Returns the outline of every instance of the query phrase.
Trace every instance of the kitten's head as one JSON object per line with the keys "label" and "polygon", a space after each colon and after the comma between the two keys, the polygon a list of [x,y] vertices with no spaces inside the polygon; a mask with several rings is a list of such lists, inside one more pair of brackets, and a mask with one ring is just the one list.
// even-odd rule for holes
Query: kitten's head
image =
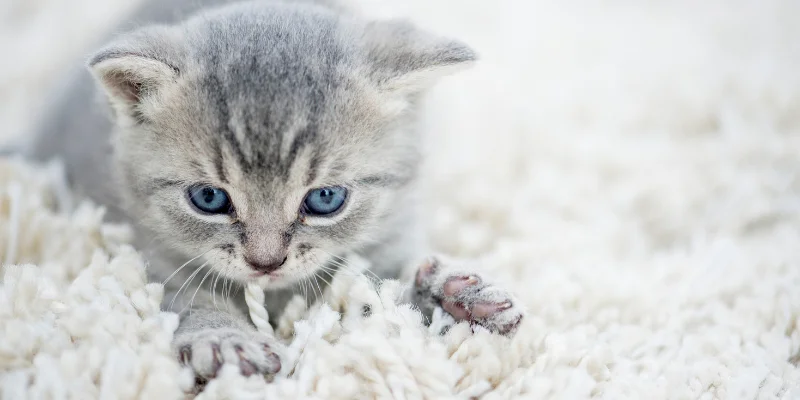
{"label": "kitten's head", "polygon": [[282,286],[312,274],[333,255],[363,246],[381,235],[383,221],[407,201],[419,159],[418,141],[412,128],[415,98],[438,78],[474,60],[474,53],[462,44],[430,35],[400,21],[358,22],[319,7],[268,3],[231,6],[196,16],[181,25],[150,27],[124,36],[90,58],[90,67],[110,101],[115,117],[115,160],[127,209],[167,245],[191,257],[207,260],[222,275],[242,282],[266,282],[269,275],[270,286]]}

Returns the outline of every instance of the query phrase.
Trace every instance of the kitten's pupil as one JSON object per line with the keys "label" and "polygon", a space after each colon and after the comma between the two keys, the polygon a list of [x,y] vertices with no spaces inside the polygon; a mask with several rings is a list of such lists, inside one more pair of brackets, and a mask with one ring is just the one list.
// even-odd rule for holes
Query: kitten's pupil
{"label": "kitten's pupil", "polygon": [[207,204],[211,204],[214,203],[215,198],[217,195],[217,191],[211,188],[204,188],[203,191],[203,195],[204,199],[203,199]]}
{"label": "kitten's pupil", "polygon": [[332,192],[331,190],[326,188],[327,189],[323,189],[320,193],[320,200],[326,204],[330,204],[333,199]]}

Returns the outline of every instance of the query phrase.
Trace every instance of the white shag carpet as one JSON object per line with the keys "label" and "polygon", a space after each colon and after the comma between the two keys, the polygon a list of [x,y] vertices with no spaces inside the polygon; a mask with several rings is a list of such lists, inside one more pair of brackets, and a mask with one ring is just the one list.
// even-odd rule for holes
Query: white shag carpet
{"label": "white shag carpet", "polygon": [[[228,369],[201,394],[201,398],[464,398],[749,399],[800,398],[800,323],[800,23],[800,3],[793,0],[518,1],[416,0],[387,5],[384,0],[363,0],[372,12],[409,15],[427,27],[462,38],[477,47],[484,60],[474,70],[444,82],[430,97],[430,161],[427,166],[429,226],[435,245],[443,252],[482,259],[487,272],[517,292],[530,314],[511,342],[458,325],[442,338],[429,335],[415,312],[393,301],[401,288],[389,283],[376,295],[359,281],[343,282],[330,297],[332,309],[364,302],[372,303],[372,317],[340,316],[325,305],[306,312],[297,304],[281,329],[286,336],[295,330],[289,353],[293,373],[266,385],[258,378],[243,379]],[[180,398],[192,381],[168,353],[176,316],[158,311],[161,287],[145,283],[142,259],[126,245],[126,228],[104,225],[97,207],[73,202],[56,169],[4,160],[0,165],[0,258],[4,263],[0,293],[0,395],[3,399]],[[13,0],[0,4],[0,110],[3,138],[11,139],[28,127],[55,74],[133,4],[127,0]]]}

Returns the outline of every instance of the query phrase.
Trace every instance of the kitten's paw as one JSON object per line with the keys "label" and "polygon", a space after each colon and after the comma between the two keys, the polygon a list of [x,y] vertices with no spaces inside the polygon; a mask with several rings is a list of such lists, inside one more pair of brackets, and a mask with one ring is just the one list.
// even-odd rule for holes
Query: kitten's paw
{"label": "kitten's paw", "polygon": [[518,304],[517,300],[507,291],[491,284],[487,284],[480,274],[447,266],[440,259],[433,257],[425,261],[417,270],[414,285],[416,303],[424,310],[438,305],[458,321],[467,320],[473,325],[479,325],[494,333],[505,335],[513,335],[524,316],[524,311]]}
{"label": "kitten's paw", "polygon": [[232,364],[238,366],[241,372],[245,376],[256,374],[263,375],[269,379],[281,370],[281,363],[279,357],[274,350],[276,343],[274,339],[255,333],[249,333],[233,328],[210,328],[180,334],[173,342],[173,347],[180,363],[192,368],[200,384],[215,377],[224,364]]}

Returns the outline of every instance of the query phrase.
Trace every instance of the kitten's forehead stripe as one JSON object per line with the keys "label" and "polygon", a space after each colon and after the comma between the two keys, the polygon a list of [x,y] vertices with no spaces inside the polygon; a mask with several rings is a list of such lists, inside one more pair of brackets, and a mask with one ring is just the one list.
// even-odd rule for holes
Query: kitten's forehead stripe
{"label": "kitten's forehead stripe", "polygon": [[[231,117],[230,106],[220,78],[213,74],[207,74],[203,82],[203,86],[208,97],[209,105],[213,110],[208,110],[208,114],[216,114],[214,119],[217,123],[215,129],[217,134],[222,137],[238,163],[243,168],[249,168],[249,164],[241,145],[235,133],[231,128]],[[210,60],[212,65],[217,63],[217,57],[215,54]]]}
{"label": "kitten's forehead stripe", "polygon": [[[191,54],[199,59],[199,88],[206,104],[203,114],[217,130],[211,134],[221,135],[229,150],[229,157],[222,162],[224,170],[232,174],[235,169],[250,181],[268,182],[276,178],[288,182],[293,174],[299,174],[298,182],[312,181],[319,175],[316,169],[321,157],[313,151],[317,144],[316,137],[320,131],[320,119],[340,105],[337,98],[329,99],[330,93],[338,93],[347,82],[342,82],[342,71],[354,71],[353,42],[343,39],[342,22],[328,13],[316,10],[299,17],[293,13],[283,14],[287,10],[277,6],[274,11],[256,16],[237,14],[235,26],[227,18],[214,18],[204,21],[200,34],[192,39]],[[291,18],[291,28],[285,24],[285,18]],[[256,30],[248,30],[249,24],[258,25]]]}
{"label": "kitten's forehead stripe", "polygon": [[309,158],[309,162],[305,184],[306,186],[310,186],[314,182],[317,177],[319,172],[319,168],[321,160],[321,155],[319,149],[315,148],[312,153],[311,157]]}
{"label": "kitten's forehead stripe", "polygon": [[281,163],[280,168],[280,173],[284,180],[288,182],[291,169],[298,157],[304,147],[311,145],[317,133],[317,125],[313,120],[302,129],[297,132],[293,138],[288,153]]}
{"label": "kitten's forehead stripe", "polygon": [[222,146],[219,140],[217,140],[214,149],[216,155],[213,161],[216,174],[221,183],[228,184],[227,175],[225,171],[224,160],[223,155]]}
{"label": "kitten's forehead stripe", "polygon": [[196,174],[203,174],[205,170],[205,169],[203,165],[200,161],[196,160],[189,160],[188,162],[190,166],[190,167],[194,169]]}

